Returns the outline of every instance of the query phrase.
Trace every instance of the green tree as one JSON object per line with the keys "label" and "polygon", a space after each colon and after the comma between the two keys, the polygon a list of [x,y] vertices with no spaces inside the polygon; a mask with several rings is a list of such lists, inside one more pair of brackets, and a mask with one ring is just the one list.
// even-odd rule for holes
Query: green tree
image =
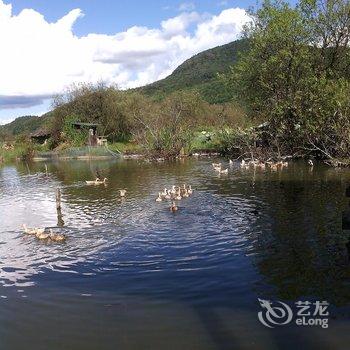
{"label": "green tree", "polygon": [[66,88],[63,93],[55,97],[53,105],[54,109],[53,113],[54,117],[54,121],[53,125],[54,135],[59,138],[64,125],[65,119],[73,114],[77,121],[97,123],[100,124],[99,133],[104,135],[113,140],[123,138],[121,139],[129,138],[131,127],[128,122],[128,118],[124,106],[125,93],[121,92],[114,86],[108,86],[101,82],[96,84],[74,84]]}
{"label": "green tree", "polygon": [[77,117],[73,115],[65,118],[63,128],[63,135],[65,140],[69,142],[72,146],[78,147],[82,146],[86,143],[87,139],[87,135],[86,131],[78,130],[74,128],[73,123],[77,121]]}
{"label": "green tree", "polygon": [[[286,152],[294,151],[298,146],[315,150],[328,157],[349,155],[349,148],[343,145],[349,144],[349,137],[339,127],[339,121],[349,119],[349,86],[350,61],[349,56],[350,16],[350,3],[346,0],[301,0],[295,7],[291,7],[287,2],[279,0],[266,0],[258,10],[251,13],[252,22],[245,29],[245,36],[249,39],[250,48],[226,77],[226,82],[236,93],[236,98],[244,102],[250,114],[260,120],[269,120],[272,142]],[[348,127],[348,123],[342,123],[342,127]]]}

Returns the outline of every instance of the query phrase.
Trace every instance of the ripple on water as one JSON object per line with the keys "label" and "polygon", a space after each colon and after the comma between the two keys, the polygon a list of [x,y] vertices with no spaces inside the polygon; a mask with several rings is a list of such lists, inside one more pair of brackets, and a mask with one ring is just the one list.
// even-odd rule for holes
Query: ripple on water
{"label": "ripple on water", "polygon": [[[234,279],[237,285],[243,285],[259,268],[263,270],[268,259],[266,252],[276,251],[284,240],[282,227],[276,225],[278,213],[282,213],[285,221],[292,212],[297,221],[300,208],[293,208],[284,195],[283,181],[295,181],[298,185],[289,196],[298,199],[303,212],[308,208],[304,202],[305,192],[310,190],[309,195],[325,193],[319,178],[314,188],[309,186],[306,191],[296,179],[300,174],[293,168],[282,174],[273,174],[245,172],[234,168],[228,176],[218,177],[211,167],[211,161],[205,161],[151,165],[134,163],[109,165],[101,169],[110,180],[107,186],[86,186],[83,181],[92,177],[90,165],[65,165],[65,170],[60,170],[60,165],[50,165],[52,173],[49,177],[27,174],[28,170],[11,167],[2,169],[0,173],[0,283],[4,286],[28,287],[51,280],[51,285],[72,280],[78,283],[91,283],[90,288],[94,289],[95,284],[107,287],[123,275],[124,284],[135,289],[135,281],[140,284],[137,289],[153,285],[148,280],[142,281],[142,276],[153,274],[165,275],[171,273],[180,282],[191,286],[186,293],[198,293],[200,286],[213,288],[221,276],[225,276],[221,283],[230,285]],[[190,182],[195,190],[193,197],[179,201],[179,211],[174,214],[168,210],[169,203],[155,203],[155,197],[162,188]],[[47,226],[64,233],[68,236],[68,242],[61,244],[40,242],[22,233],[20,227],[24,221],[29,226]],[[58,186],[62,189],[62,207],[64,226],[58,229],[55,202],[55,191]],[[123,201],[119,196],[119,188],[127,188],[127,198]],[[158,288],[160,293],[171,288],[165,284]],[[195,274],[199,279],[189,281],[184,278]],[[298,228],[306,224],[301,220],[293,224]],[[319,249],[312,235],[313,249]],[[284,270],[284,266],[278,266],[277,273]],[[287,253],[287,258],[293,260],[292,254]],[[295,197],[298,193],[304,193],[302,197]],[[283,244],[283,250],[289,245]],[[57,276],[65,276],[66,280]]]}

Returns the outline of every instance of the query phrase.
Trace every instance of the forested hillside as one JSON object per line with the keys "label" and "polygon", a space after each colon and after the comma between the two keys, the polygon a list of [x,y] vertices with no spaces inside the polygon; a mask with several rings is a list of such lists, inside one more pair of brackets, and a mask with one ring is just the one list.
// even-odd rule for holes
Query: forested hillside
{"label": "forested hillside", "polygon": [[200,53],[187,60],[174,70],[172,74],[164,79],[155,82],[138,89],[150,96],[161,97],[175,91],[187,89],[194,89],[200,92],[201,96],[210,103],[220,103],[227,102],[232,96],[232,92],[227,89],[218,78],[218,74],[227,73],[233,65],[237,62],[240,52],[245,52],[248,48],[248,41],[243,39],[232,42],[228,44],[213,48]]}

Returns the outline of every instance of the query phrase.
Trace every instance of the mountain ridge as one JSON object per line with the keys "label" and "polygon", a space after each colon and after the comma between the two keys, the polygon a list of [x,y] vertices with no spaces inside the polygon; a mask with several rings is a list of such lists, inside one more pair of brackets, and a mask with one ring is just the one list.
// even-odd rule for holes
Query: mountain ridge
{"label": "mountain ridge", "polygon": [[203,51],[193,56],[182,63],[167,77],[142,87],[135,89],[151,96],[155,96],[161,98],[168,94],[177,90],[192,89],[196,89],[202,96],[206,100],[210,103],[220,103],[227,102],[232,96],[222,87],[217,75],[225,73],[237,62],[240,53],[248,49],[248,41],[245,39],[240,39],[235,41]]}

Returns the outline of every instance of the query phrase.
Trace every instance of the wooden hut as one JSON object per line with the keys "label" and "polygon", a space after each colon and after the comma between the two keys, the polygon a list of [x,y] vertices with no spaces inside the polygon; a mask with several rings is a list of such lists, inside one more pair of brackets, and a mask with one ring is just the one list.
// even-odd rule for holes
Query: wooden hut
{"label": "wooden hut", "polygon": [[98,145],[97,128],[100,124],[94,123],[76,122],[71,123],[76,130],[85,131],[86,129],[87,135],[87,144],[90,146],[96,146]]}
{"label": "wooden hut", "polygon": [[30,137],[33,142],[41,144],[46,144],[48,139],[51,137],[51,132],[44,128],[41,128],[36,131],[30,134]]}

